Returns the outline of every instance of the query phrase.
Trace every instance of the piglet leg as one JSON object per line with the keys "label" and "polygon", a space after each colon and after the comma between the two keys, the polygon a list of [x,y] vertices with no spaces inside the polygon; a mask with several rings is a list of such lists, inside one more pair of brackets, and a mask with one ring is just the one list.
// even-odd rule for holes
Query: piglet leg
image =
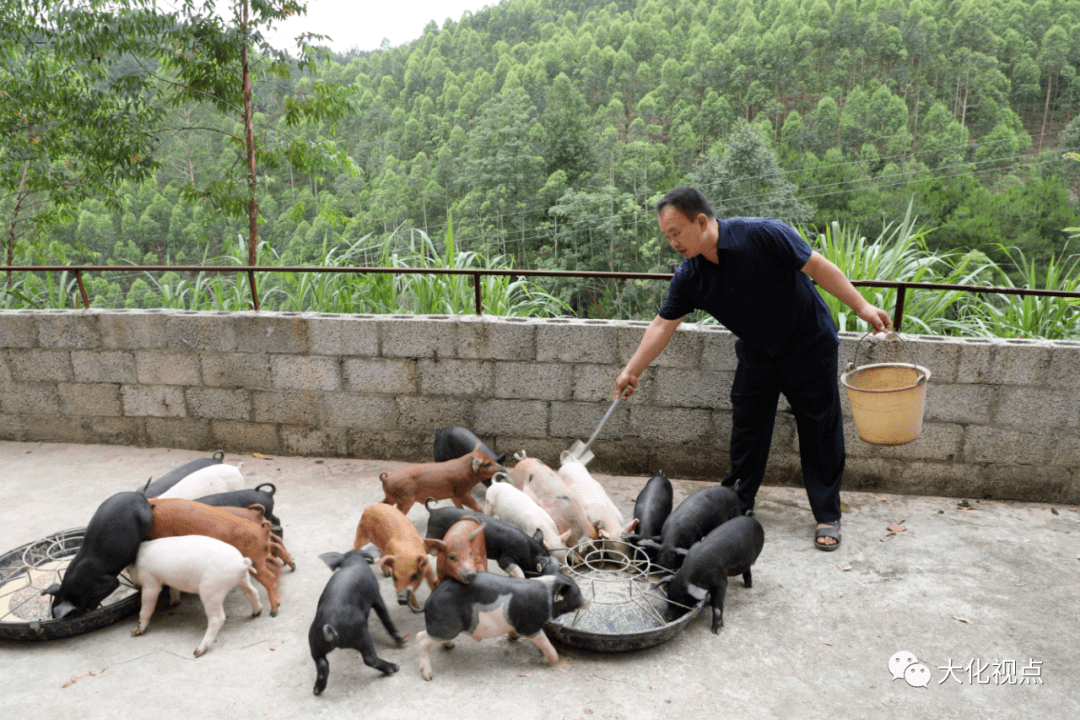
{"label": "piglet leg", "polygon": [[241,590],[252,607],[252,617],[259,616],[263,609],[259,598],[258,593],[251,583],[249,574],[245,574],[238,584]]}
{"label": "piglet leg", "polygon": [[712,598],[712,607],[713,613],[712,628],[713,634],[718,634],[723,625],[722,615],[723,611],[723,606],[728,582],[726,576],[722,576],[716,586],[711,590]]}
{"label": "piglet leg", "polygon": [[225,613],[223,607],[223,602],[228,589],[222,590],[206,588],[200,590],[200,595],[208,621],[207,630],[200,644],[193,652],[196,657],[203,655],[215,639],[225,620]]}
{"label": "piglet leg", "polygon": [[142,588],[140,617],[136,629],[132,631],[132,637],[138,636],[144,633],[148,626],[150,618],[154,611],[162,586],[160,582],[155,578],[146,578]]}
{"label": "piglet leg", "polygon": [[558,660],[558,655],[555,649],[542,630],[530,639],[544,654],[546,659],[552,664],[557,664]]}

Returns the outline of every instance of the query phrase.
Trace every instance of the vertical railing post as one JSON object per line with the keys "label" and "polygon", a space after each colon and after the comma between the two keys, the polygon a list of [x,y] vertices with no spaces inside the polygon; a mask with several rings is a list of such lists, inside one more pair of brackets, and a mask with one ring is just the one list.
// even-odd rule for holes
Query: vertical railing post
{"label": "vertical railing post", "polygon": [[84,309],[89,309],[90,305],[87,293],[81,275],[81,271],[75,269],[74,273],[81,296],[84,307]]}
{"label": "vertical railing post", "polygon": [[893,330],[897,332],[900,331],[903,318],[906,293],[906,285],[900,284],[897,289],[896,307],[894,311],[893,324]]}
{"label": "vertical railing post", "polygon": [[478,272],[474,272],[473,275],[475,306],[477,316],[482,316],[483,312],[481,289],[481,274]]}
{"label": "vertical railing post", "polygon": [[256,283],[254,270],[249,270],[247,274],[249,279],[251,291],[253,308],[256,312],[260,310],[260,306]]}

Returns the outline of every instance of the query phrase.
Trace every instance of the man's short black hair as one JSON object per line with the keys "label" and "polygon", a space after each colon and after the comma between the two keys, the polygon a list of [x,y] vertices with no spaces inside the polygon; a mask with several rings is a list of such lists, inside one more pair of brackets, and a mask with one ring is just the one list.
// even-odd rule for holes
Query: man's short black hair
{"label": "man's short black hair", "polygon": [[661,198],[656,205],[656,210],[658,214],[665,206],[670,205],[684,214],[689,220],[693,221],[699,213],[705,214],[707,218],[713,219],[715,215],[709,202],[701,192],[692,186],[684,185],[672,189]]}

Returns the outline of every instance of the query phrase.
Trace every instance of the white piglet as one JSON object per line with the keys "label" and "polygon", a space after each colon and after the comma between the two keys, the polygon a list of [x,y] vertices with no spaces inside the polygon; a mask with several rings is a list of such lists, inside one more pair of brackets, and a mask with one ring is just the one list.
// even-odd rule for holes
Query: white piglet
{"label": "white piglet", "polygon": [[137,627],[132,633],[133,637],[143,634],[147,628],[163,585],[170,588],[170,606],[179,603],[180,592],[199,593],[208,621],[206,633],[193,654],[197,657],[201,656],[215,639],[225,620],[223,602],[229,590],[238,585],[251,605],[253,617],[261,614],[262,608],[258,595],[250,581],[249,573],[253,572],[251,560],[243,557],[238,549],[218,539],[197,535],[186,535],[141,542],[135,563],[127,568],[134,585],[142,587],[141,611]]}
{"label": "white piglet", "polygon": [[594,526],[607,549],[623,553],[632,556],[632,547],[622,540],[622,533],[629,533],[637,526],[637,518],[625,524],[622,514],[607,494],[602,485],[589,473],[584,464],[576,460],[569,451],[564,451],[560,457],[560,468],[557,473],[577,495],[584,505],[587,518]]}
{"label": "white piglet", "polygon": [[215,464],[196,471],[185,477],[168,490],[158,497],[162,498],[179,498],[193,500],[211,495],[244,489],[245,478],[242,472],[242,462],[235,466],[223,463]]}
{"label": "white piglet", "polygon": [[486,489],[484,513],[516,526],[532,537],[539,528],[543,534],[543,545],[562,563],[565,559],[568,549],[565,543],[571,534],[569,530],[560,535],[555,522],[547,512],[525,493],[508,482],[506,474],[499,473],[494,476],[491,486]]}

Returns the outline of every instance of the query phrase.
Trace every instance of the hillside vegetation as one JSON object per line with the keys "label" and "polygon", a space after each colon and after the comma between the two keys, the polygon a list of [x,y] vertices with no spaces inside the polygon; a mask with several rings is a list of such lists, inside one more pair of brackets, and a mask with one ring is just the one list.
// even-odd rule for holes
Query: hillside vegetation
{"label": "hillside vegetation", "polygon": [[[775,215],[799,227],[812,239],[836,226],[874,236],[915,216],[910,232],[930,252],[1020,272],[1016,258],[1043,264],[1067,251],[1065,227],[1080,226],[1076,195],[1080,164],[1061,159],[1064,149],[1080,149],[1080,79],[1080,0],[612,0],[506,0],[481,12],[426,28],[421,38],[400,47],[342,54],[289,80],[265,78],[255,86],[256,123],[273,138],[295,135],[345,151],[352,161],[333,171],[302,172],[288,162],[260,169],[260,234],[265,253],[286,264],[323,263],[335,248],[347,248],[351,264],[376,263],[420,247],[425,258],[439,255],[451,227],[457,250],[534,269],[669,271],[678,259],[658,233],[650,207],[661,192],[686,181],[702,187],[720,215]],[[155,157],[162,164],[151,182],[127,188],[122,212],[92,200],[43,237],[21,243],[21,258],[35,261],[196,262],[236,252],[246,221],[213,204],[184,202],[244,164],[235,122],[202,105],[173,107]],[[544,285],[577,315],[649,317],[662,299],[662,285],[561,282]],[[291,128],[284,118],[291,97],[309,92],[317,81],[353,90],[354,111],[339,122]],[[95,302],[121,304],[134,278],[94,279]]]}

